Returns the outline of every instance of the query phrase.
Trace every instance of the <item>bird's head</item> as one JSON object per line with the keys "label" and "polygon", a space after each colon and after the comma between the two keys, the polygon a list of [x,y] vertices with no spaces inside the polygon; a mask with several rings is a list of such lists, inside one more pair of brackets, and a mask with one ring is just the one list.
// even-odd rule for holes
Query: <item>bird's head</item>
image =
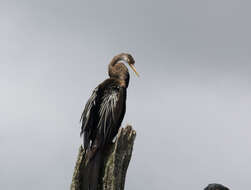
{"label": "bird's head", "polygon": [[138,77],[139,77],[139,73],[136,70],[135,65],[135,61],[131,54],[126,53],[123,53],[119,54],[112,59],[111,64],[113,66],[120,61],[123,61],[128,64]]}

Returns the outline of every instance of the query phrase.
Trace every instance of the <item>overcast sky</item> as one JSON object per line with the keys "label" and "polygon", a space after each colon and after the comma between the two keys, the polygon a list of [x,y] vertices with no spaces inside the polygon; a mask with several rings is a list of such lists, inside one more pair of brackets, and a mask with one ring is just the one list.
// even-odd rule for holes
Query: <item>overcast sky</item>
{"label": "overcast sky", "polygon": [[127,174],[126,189],[131,190],[146,189],[201,190],[209,183],[222,183],[233,189],[240,190],[249,189],[251,185],[251,150],[251,48],[250,1],[238,0],[189,0],[167,1],[131,0],[124,1],[42,0],[24,0],[20,1],[0,0],[0,125],[0,189],[9,190],[40,190],[69,189],[79,146],[82,141],[79,136],[80,128],[79,119],[84,106],[93,89],[107,77],[107,65],[114,55],[123,52],[130,52],[136,60],[136,68],[142,77],[138,78],[131,71],[131,81],[128,89],[127,110],[123,125],[132,124],[137,132],[133,155]]}

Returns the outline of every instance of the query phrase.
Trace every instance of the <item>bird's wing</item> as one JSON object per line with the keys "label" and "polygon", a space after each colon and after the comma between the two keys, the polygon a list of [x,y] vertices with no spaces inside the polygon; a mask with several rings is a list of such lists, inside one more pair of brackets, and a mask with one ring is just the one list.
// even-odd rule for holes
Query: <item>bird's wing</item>
{"label": "bird's wing", "polygon": [[114,88],[109,88],[103,95],[102,99],[102,103],[100,104],[99,115],[98,129],[100,134],[103,136],[103,142],[104,144],[109,137],[110,139],[111,132],[117,129],[113,129],[112,127],[116,127],[116,125],[120,117],[120,110],[123,109],[123,103],[122,105],[123,99],[123,89],[122,89],[118,87],[112,87]]}
{"label": "bird's wing", "polygon": [[83,112],[81,116],[80,121],[82,122],[81,131],[80,135],[84,134],[84,146],[85,150],[88,146],[90,141],[90,136],[93,129],[92,130],[94,120],[93,120],[95,116],[94,115],[94,110],[96,106],[98,90],[98,88],[99,87],[95,88],[91,96],[88,100],[86,104]]}

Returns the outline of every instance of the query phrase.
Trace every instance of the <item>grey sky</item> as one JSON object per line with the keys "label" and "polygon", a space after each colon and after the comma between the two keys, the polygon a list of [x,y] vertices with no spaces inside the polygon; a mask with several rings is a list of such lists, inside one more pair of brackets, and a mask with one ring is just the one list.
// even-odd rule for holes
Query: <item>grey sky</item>
{"label": "grey sky", "polygon": [[143,1],[138,0],[122,1],[68,1],[50,0],[38,1],[34,0],[12,1],[0,0],[0,84],[1,88],[0,101],[0,130],[0,188],[5,190],[26,189],[46,190],[53,189],[69,189],[78,149],[81,142],[79,135],[79,120],[83,107],[94,88],[107,77],[107,65],[113,56],[121,52],[129,52],[135,57],[137,70],[142,75],[138,79],[131,71],[131,79],[128,91],[127,112],[123,124],[131,123],[137,132],[136,143],[126,182],[126,189],[203,189],[208,183],[217,182],[225,184],[233,189],[248,189],[251,185],[251,154],[250,150],[251,144],[251,88],[251,48],[250,1],[217,0]]}

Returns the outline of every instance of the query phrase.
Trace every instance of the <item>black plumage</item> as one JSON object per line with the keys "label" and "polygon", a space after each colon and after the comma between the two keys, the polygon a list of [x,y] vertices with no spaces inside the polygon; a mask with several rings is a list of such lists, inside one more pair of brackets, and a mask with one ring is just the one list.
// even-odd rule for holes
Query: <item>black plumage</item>
{"label": "black plumage", "polygon": [[93,92],[85,107],[84,111],[81,118],[82,122],[82,127],[81,134],[84,134],[84,148],[87,149],[91,146],[95,139],[99,138],[98,146],[102,145],[102,146],[111,141],[119,128],[125,113],[126,101],[126,87],[121,87],[118,80],[112,78],[106,80],[97,87]]}
{"label": "black plumage", "polygon": [[205,190],[228,190],[230,189],[220,184],[212,183],[214,184],[210,184],[205,188],[203,189]]}
{"label": "black plumage", "polygon": [[128,70],[124,63],[125,62],[129,64],[138,76],[134,66],[134,61],[133,57],[129,54],[122,53],[114,57],[109,65],[109,75],[111,77],[107,79],[95,88],[91,96],[87,102],[81,117],[82,125],[81,130],[81,134],[84,138],[83,142],[86,153],[87,163],[87,168],[89,175],[85,181],[88,181],[88,188],[91,190],[96,190],[99,171],[100,167],[99,167],[102,157],[102,152],[104,148],[107,144],[110,144],[116,135],[123,119],[125,114],[126,108],[126,99],[127,89],[129,82],[129,78],[130,78]]}

